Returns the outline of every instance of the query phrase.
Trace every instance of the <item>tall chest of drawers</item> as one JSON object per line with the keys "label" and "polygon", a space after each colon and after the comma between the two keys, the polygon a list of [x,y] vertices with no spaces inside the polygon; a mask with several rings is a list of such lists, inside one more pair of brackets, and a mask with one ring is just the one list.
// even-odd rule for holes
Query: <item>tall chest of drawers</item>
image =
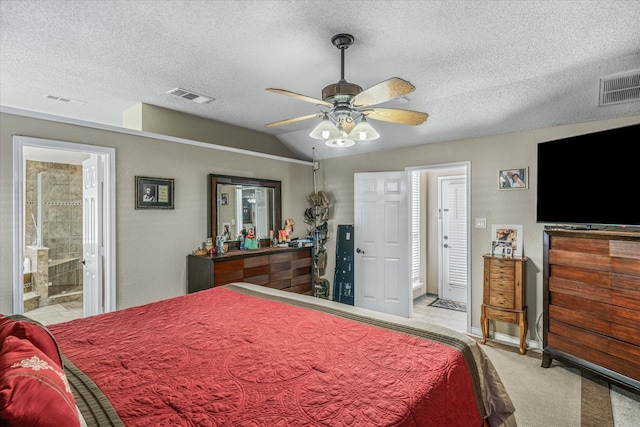
{"label": "tall chest of drawers", "polygon": [[481,309],[482,344],[484,344],[489,336],[489,321],[493,320],[511,323],[519,325],[520,339],[519,351],[521,355],[526,353],[526,334],[528,326],[527,315],[527,308],[525,298],[525,268],[527,257],[508,257],[485,254],[484,259],[484,279],[483,302]]}
{"label": "tall chest of drawers", "polygon": [[578,230],[549,229],[544,231],[543,288],[544,313],[543,332],[543,367],[549,367],[553,358],[557,359],[636,392],[640,392],[640,233],[626,231]]}

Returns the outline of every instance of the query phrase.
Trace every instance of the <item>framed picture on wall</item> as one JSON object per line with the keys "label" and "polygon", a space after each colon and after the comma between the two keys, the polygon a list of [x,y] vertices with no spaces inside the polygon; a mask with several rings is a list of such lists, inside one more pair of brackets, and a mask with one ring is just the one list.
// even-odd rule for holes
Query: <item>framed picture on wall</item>
{"label": "framed picture on wall", "polygon": [[135,204],[135,209],[174,209],[174,179],[156,178],[137,176],[135,178],[136,187]]}
{"label": "framed picture on wall", "polygon": [[507,248],[509,248],[511,253],[508,256],[522,256],[523,252],[522,240],[523,240],[523,225],[501,224],[492,224],[491,230],[492,252],[490,253],[494,254],[494,247],[499,247],[501,252],[500,255],[507,255]]}
{"label": "framed picture on wall", "polygon": [[498,170],[498,190],[507,190],[528,189],[528,170],[527,166],[522,168],[502,169]]}

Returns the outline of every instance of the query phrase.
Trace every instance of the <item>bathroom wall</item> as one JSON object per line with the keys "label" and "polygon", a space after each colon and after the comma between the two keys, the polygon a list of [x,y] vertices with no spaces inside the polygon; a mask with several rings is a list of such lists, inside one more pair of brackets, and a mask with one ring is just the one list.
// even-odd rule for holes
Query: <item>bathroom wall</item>
{"label": "bathroom wall", "polygon": [[[31,290],[38,296],[36,304],[27,300],[32,298],[32,294],[25,293],[25,313],[31,307],[41,307],[55,303],[55,296],[72,291],[82,291],[83,276],[80,261],[82,254],[82,166],[78,165],[26,160],[25,165],[25,242],[28,247],[25,253],[33,267],[32,276],[33,283]],[[36,225],[40,227],[42,249],[34,246],[38,244]],[[81,293],[76,299],[82,299]],[[40,216],[37,209],[41,210]]]}
{"label": "bathroom wall", "polygon": [[49,248],[49,258],[53,260],[62,260],[76,258],[80,258],[82,254],[82,166],[69,164],[34,161],[26,161],[25,225],[26,229],[25,242],[30,245],[36,242],[36,230],[33,218],[38,219],[38,176],[41,172],[42,220],[41,228],[42,234],[42,245]]}

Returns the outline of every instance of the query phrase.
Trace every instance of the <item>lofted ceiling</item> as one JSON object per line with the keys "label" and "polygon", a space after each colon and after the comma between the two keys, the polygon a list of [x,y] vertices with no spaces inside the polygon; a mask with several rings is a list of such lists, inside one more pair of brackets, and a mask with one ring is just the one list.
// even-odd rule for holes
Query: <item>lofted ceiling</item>
{"label": "lofted ceiling", "polygon": [[[640,1],[393,1],[322,1],[75,0],[0,0],[0,106],[122,127],[122,112],[141,102],[200,116],[274,135],[300,159],[311,159],[313,146],[319,159],[588,121],[640,114],[640,101],[598,106],[599,82],[602,77],[640,70]],[[346,148],[332,148],[308,135],[320,118],[270,128],[264,124],[323,111],[315,104],[266,91],[267,87],[284,89],[319,99],[323,88],[341,79],[340,51],[330,43],[333,35],[346,32],[355,36],[355,43],[345,51],[345,79],[366,89],[393,76],[410,81],[417,89],[399,100],[392,100],[378,106],[428,112],[428,121],[416,127],[369,120],[382,137]],[[214,102],[200,104],[165,93],[177,87],[215,98]]]}

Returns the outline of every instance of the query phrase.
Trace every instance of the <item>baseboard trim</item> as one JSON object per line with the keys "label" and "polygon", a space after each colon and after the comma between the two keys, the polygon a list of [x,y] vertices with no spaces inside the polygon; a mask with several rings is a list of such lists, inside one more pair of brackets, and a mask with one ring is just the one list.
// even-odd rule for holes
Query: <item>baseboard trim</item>
{"label": "baseboard trim", "polygon": [[[513,336],[497,332],[494,332],[489,334],[489,339],[493,339],[499,342],[519,347],[520,343],[520,338]],[[542,346],[540,342],[536,340],[527,340],[527,349],[536,350],[542,350]],[[482,338],[482,332],[481,328],[475,327],[471,327],[471,333],[476,336]]]}

